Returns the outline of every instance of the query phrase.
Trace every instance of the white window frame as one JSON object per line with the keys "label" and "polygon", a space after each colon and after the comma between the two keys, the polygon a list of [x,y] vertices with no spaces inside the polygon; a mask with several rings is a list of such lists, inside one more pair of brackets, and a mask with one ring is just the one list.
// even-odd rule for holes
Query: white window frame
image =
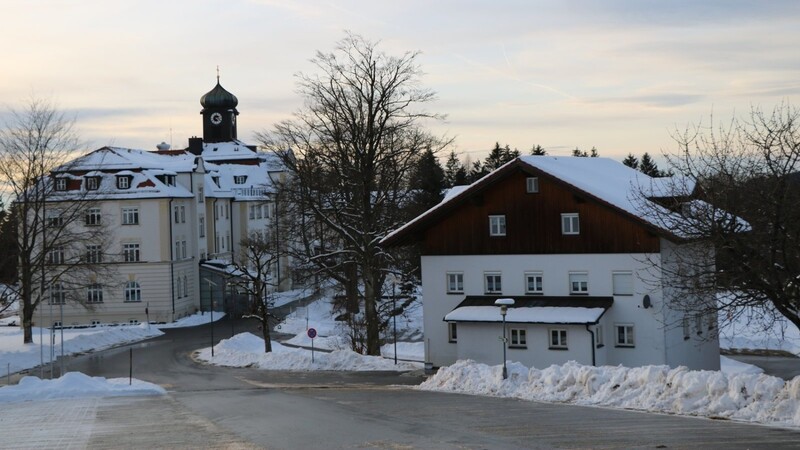
{"label": "white window frame", "polygon": [[527,348],[527,334],[525,328],[509,328],[509,348]]}
{"label": "white window frame", "polygon": [[181,245],[182,257],[183,259],[187,259],[187,242],[188,241],[185,240],[181,241]]}
{"label": "white window frame", "polygon": [[548,349],[555,350],[568,350],[568,336],[567,329],[563,328],[548,328]]}
{"label": "white window frame", "polygon": [[186,275],[183,276],[184,292],[184,294],[187,298],[189,295],[189,290],[188,279]]}
{"label": "white window frame", "polygon": [[[635,326],[631,323],[616,323],[615,326],[615,347],[627,348],[631,348],[635,347]],[[624,331],[623,332],[622,340],[620,340],[620,330]]]}
{"label": "white window frame", "polygon": [[239,185],[245,184],[247,179],[247,176],[245,175],[235,175],[233,176],[234,184]]}
{"label": "white window frame", "polygon": [[[529,272],[525,272],[525,290],[526,294],[539,295],[543,295],[543,272],[539,271],[533,271]],[[531,278],[538,279],[534,281],[534,289],[530,289],[531,285]]]}
{"label": "white window frame", "polygon": [[613,295],[618,296],[630,296],[634,295],[634,283],[633,272],[629,271],[616,271],[612,273],[612,287]]}
{"label": "white window frame", "polygon": [[579,213],[561,213],[561,221],[562,235],[580,235],[580,224]]}
{"label": "white window frame", "polygon": [[464,290],[464,283],[463,272],[447,272],[446,277],[446,292],[449,294],[463,294]]}
{"label": "white window frame", "polygon": [[85,177],[85,182],[86,190],[99,190],[100,178],[95,176],[90,176],[92,177]]}
{"label": "white window frame", "polygon": [[457,336],[458,332],[457,327],[457,323],[455,322],[449,322],[447,323],[448,335],[448,342],[451,343],[457,343]]}
{"label": "white window frame", "polygon": [[51,285],[49,289],[49,296],[50,304],[57,305],[66,304],[66,291],[62,283],[56,282]]}
{"label": "white window frame", "polygon": [[124,288],[124,302],[128,303],[141,302],[142,300],[141,291],[141,287],[138,281],[128,281]]}
{"label": "white window frame", "polygon": [[489,235],[495,237],[499,237],[506,236],[506,215],[489,215]]}
{"label": "white window frame", "polygon": [[203,203],[204,201],[204,191],[203,187],[198,187],[198,203]]}
{"label": "white window frame", "polygon": [[487,294],[502,294],[502,272],[484,272],[484,292]]}
{"label": "white window frame", "polygon": [[538,193],[539,191],[539,181],[538,177],[527,177],[526,180],[526,192],[529,193]]}
{"label": "white window frame", "polygon": [[94,304],[99,303],[103,303],[103,290],[101,285],[97,283],[93,283],[95,284],[90,284],[87,288],[87,303],[92,303]]}
{"label": "white window frame", "polygon": [[57,177],[56,179],[55,177],[55,182],[54,189],[57,191],[66,191],[67,189],[67,179],[63,177]]}
{"label": "white window frame", "polygon": [[97,226],[101,225],[102,220],[102,216],[101,209],[96,207],[87,209],[85,216],[85,226]]}
{"label": "white window frame", "polygon": [[131,177],[129,176],[117,176],[116,184],[118,189],[129,189],[131,185],[130,186]]}
{"label": "white window frame", "polygon": [[205,237],[205,219],[204,215],[200,215],[198,221],[199,219],[199,237],[201,238]]}
{"label": "white window frame", "polygon": [[186,223],[186,207],[183,205],[182,205],[178,208],[180,208],[180,216],[181,222],[179,223]]}
{"label": "white window frame", "polygon": [[65,257],[66,253],[65,247],[61,245],[51,247],[48,253],[48,264],[58,265],[59,264],[64,264],[66,259]]}
{"label": "white window frame", "polygon": [[140,262],[140,243],[122,243],[123,262]]}
{"label": "white window frame", "polygon": [[86,262],[90,264],[94,264],[101,263],[103,259],[102,256],[102,246],[99,244],[87,244],[86,247],[86,259],[85,257]]}
{"label": "white window frame", "polygon": [[255,218],[255,213],[256,205],[249,205],[249,218],[250,220],[254,220]]}
{"label": "white window frame", "polygon": [[122,217],[122,225],[139,225],[139,207],[121,207]]}
{"label": "white window frame", "polygon": [[588,286],[589,277],[588,279],[588,272],[571,272],[568,274],[569,284],[569,289],[570,295],[588,295],[589,291]]}

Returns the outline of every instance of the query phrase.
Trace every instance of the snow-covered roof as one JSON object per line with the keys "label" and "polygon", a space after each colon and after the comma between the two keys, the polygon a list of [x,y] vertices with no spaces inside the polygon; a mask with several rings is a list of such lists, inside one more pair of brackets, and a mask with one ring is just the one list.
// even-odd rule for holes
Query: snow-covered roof
{"label": "snow-covered roof", "polygon": [[173,151],[168,154],[160,154],[144,150],[115,147],[103,147],[57,168],[54,172],[71,171],[93,171],[97,170],[112,171],[142,169],[157,169],[178,172],[188,172],[193,171],[195,156],[188,152],[181,152]]}
{"label": "snow-covered roof", "polygon": [[[607,309],[611,307],[613,301],[613,297],[551,297],[526,296],[522,297],[514,297],[515,304],[507,308],[506,323],[559,324],[592,324],[597,323]],[[460,322],[502,322],[501,308],[493,303],[499,297],[479,296],[465,298],[460,304],[444,317],[443,321]]]}
{"label": "snow-covered roof", "polygon": [[[552,177],[597,200],[641,220],[646,224],[669,235],[676,236],[680,234],[676,230],[676,224],[686,225],[686,220],[679,213],[670,211],[650,199],[656,197],[688,197],[694,188],[694,181],[682,177],[654,178],[609,158],[595,158],[548,156],[521,156],[468,186],[452,188],[440,203],[384,237],[380,243],[392,242],[400,235],[420,225],[426,220],[462,203],[473,193],[491,184],[502,173],[507,173],[514,165],[532,173],[539,173]],[[699,200],[693,202],[710,206]]]}
{"label": "snow-covered roof", "polygon": [[228,161],[250,159],[258,158],[258,154],[244,143],[237,140],[238,141],[207,143],[203,143],[202,157],[207,161],[211,162],[220,161]]}

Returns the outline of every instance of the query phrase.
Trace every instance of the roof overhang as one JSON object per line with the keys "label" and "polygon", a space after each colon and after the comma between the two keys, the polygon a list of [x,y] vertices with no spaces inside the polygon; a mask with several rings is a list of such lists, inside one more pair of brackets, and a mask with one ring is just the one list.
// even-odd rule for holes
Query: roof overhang
{"label": "roof overhang", "polygon": [[[596,297],[578,296],[560,297],[530,296],[513,297],[515,304],[508,307],[505,322],[510,323],[578,325],[597,324],[600,319],[613,304],[613,297]],[[503,321],[501,314],[501,308],[494,303],[500,296],[467,296],[460,304],[444,317],[444,321],[453,322],[498,323]]]}

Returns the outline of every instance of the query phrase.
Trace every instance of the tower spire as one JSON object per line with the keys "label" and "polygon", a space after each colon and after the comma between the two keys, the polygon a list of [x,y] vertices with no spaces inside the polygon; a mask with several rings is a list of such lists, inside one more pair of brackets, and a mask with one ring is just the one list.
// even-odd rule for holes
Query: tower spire
{"label": "tower spire", "polygon": [[217,78],[217,82],[219,85],[220,78],[219,69],[219,65],[216,66]]}

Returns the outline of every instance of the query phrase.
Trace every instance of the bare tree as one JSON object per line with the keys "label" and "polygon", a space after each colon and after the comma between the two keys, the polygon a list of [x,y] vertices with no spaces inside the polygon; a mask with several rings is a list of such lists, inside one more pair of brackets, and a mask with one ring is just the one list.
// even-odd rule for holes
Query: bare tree
{"label": "bare tree", "polygon": [[[679,145],[679,153],[667,156],[677,173],[697,182],[693,198],[672,198],[662,205],[682,214],[685,220],[666,224],[689,243],[693,251],[676,253],[664,268],[676,292],[677,307],[698,315],[714,315],[724,311],[723,318],[731,320],[743,315],[769,329],[777,318],[783,316],[800,328],[800,180],[800,110],[784,102],[769,112],[753,107],[747,119],[734,119],[723,127],[694,125],[674,136]],[[703,303],[687,299],[707,298]],[[686,178],[675,177],[674,184]]]}
{"label": "bare tree", "polygon": [[[31,343],[34,312],[47,297],[51,304],[64,304],[68,299],[90,307],[90,298],[84,296],[87,287],[97,283],[97,272],[111,270],[111,266],[102,264],[102,249],[106,248],[107,231],[101,221],[89,225],[87,213],[97,192],[80,188],[80,179],[70,172],[70,161],[76,156],[80,146],[78,137],[73,128],[74,122],[56,109],[50,101],[32,98],[23,110],[11,110],[8,120],[0,131],[0,180],[14,199],[11,208],[18,224],[16,246],[18,261],[19,296],[25,343]],[[99,246],[91,255],[86,243]]]}
{"label": "bare tree", "polygon": [[379,51],[377,45],[357,35],[348,34],[331,53],[318,52],[312,61],[321,73],[314,75],[298,74],[298,89],[305,98],[305,105],[292,119],[276,125],[273,131],[260,133],[259,140],[268,148],[279,151],[291,148],[297,158],[285,158],[285,162],[295,180],[300,204],[315,223],[307,228],[317,234],[311,241],[329,238],[330,247],[316,241],[316,253],[309,260],[329,276],[348,286],[348,293],[363,298],[366,345],[365,352],[374,356],[380,352],[380,321],[378,310],[385,274],[392,258],[377,245],[380,239],[406,219],[402,206],[407,202],[409,170],[417,157],[428,148],[438,151],[447,143],[428,134],[421,126],[425,119],[441,119],[439,115],[425,111],[422,107],[435,99],[434,93],[420,86],[420,71],[416,61],[418,53],[408,52],[396,58]]}
{"label": "bare tree", "polygon": [[246,293],[250,299],[250,310],[242,316],[248,318],[253,318],[259,321],[265,346],[265,352],[271,352],[272,348],[270,336],[270,320],[274,321],[275,317],[271,312],[273,302],[269,294],[272,289],[278,285],[279,281],[273,273],[275,264],[280,256],[276,243],[268,230],[257,230],[252,232],[240,242],[241,250],[238,261],[234,261],[235,270],[233,281],[239,292]]}

